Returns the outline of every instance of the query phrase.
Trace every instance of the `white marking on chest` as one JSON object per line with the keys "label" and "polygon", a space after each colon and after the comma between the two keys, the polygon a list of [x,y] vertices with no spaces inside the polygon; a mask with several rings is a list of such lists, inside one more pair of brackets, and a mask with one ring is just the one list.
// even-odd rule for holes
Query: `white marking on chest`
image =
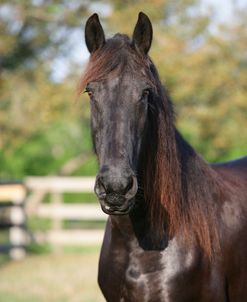
{"label": "white marking on chest", "polygon": [[170,301],[171,282],[179,275],[190,268],[193,264],[193,253],[189,252],[183,255],[181,255],[181,251],[177,242],[176,239],[172,239],[169,243],[167,248],[162,252],[162,259],[161,261],[164,268],[163,274],[161,274],[160,279],[160,281],[162,285],[162,292],[161,290],[162,301]]}
{"label": "white marking on chest", "polygon": [[143,260],[145,263],[145,256],[147,252],[140,248],[136,240],[131,241],[130,248],[129,260],[125,275],[125,279],[127,286],[133,290],[133,294],[139,292],[141,298],[142,296],[142,302],[148,302],[153,295],[157,294],[157,301],[164,301],[168,302],[171,301],[171,294],[174,289],[172,285],[176,278],[176,277],[190,269],[194,262],[194,256],[193,252],[189,251],[186,252],[181,250],[181,247],[175,239],[169,241],[168,247],[163,251],[157,253],[155,258],[153,258],[154,269],[156,266],[156,271],[149,268],[147,272],[143,270],[148,268],[143,265]]}

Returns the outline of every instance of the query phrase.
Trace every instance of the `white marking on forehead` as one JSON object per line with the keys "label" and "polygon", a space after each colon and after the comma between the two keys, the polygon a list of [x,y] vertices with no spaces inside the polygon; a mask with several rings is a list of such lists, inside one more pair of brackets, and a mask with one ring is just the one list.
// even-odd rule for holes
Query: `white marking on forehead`
{"label": "white marking on forehead", "polygon": [[118,76],[114,76],[108,81],[108,85],[107,83],[109,89],[113,88],[118,85],[119,85],[120,81],[120,77]]}

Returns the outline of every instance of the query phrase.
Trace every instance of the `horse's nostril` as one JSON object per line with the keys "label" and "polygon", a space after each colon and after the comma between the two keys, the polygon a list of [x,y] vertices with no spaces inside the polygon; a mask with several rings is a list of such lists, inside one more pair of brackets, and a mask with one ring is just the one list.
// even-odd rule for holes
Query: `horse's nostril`
{"label": "horse's nostril", "polygon": [[101,185],[103,186],[103,177],[101,176],[97,176],[97,182]]}
{"label": "horse's nostril", "polygon": [[100,192],[98,195],[99,199],[105,199],[106,197],[106,192]]}
{"label": "horse's nostril", "polygon": [[119,169],[115,169],[111,168],[113,169],[109,169],[105,172],[103,174],[101,170],[99,174],[98,174],[95,185],[95,192],[97,195],[99,199],[106,199],[111,195],[115,195],[119,197],[121,196],[128,199],[132,198],[136,193],[136,189],[137,185],[136,177],[131,173],[126,173],[124,170],[123,172]]}
{"label": "horse's nostril", "polygon": [[128,200],[129,199],[133,197],[134,197],[137,192],[138,187],[137,184],[137,180],[135,176],[131,176],[128,184],[125,196]]}
{"label": "horse's nostril", "polygon": [[102,178],[100,177],[98,177],[95,184],[94,190],[99,199],[105,199],[106,197],[106,190],[102,181]]}
{"label": "horse's nostril", "polygon": [[133,176],[130,176],[128,179],[128,183],[126,189],[125,188],[125,193],[126,193],[132,188],[134,180],[133,181]]}

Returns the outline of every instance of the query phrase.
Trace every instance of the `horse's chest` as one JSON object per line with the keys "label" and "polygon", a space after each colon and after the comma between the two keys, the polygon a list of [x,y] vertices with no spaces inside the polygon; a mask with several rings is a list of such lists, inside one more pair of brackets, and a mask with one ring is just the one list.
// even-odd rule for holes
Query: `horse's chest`
{"label": "horse's chest", "polygon": [[154,251],[144,251],[139,248],[133,249],[129,254],[128,262],[126,266],[123,281],[122,289],[120,297],[120,301],[137,301],[147,302],[156,301],[154,302],[162,301],[166,302],[175,301],[185,301],[185,296],[181,297],[177,296],[177,292],[184,292],[186,295],[186,286],[188,292],[188,281],[193,279],[193,271],[194,259],[192,254],[187,254],[186,256],[182,256],[176,248],[172,244],[169,248],[162,252]]}
{"label": "horse's chest", "polygon": [[[155,292],[159,292],[160,285],[160,276],[162,271],[157,270],[156,265],[157,267],[157,261],[154,262],[154,255],[151,254],[147,256],[137,252],[132,252],[134,253],[130,253],[129,260],[124,273],[123,284],[121,294],[120,301],[151,301],[150,298],[153,294],[154,290]],[[156,284],[155,291],[151,284]]]}
{"label": "horse's chest", "polygon": [[[225,301],[221,293],[222,283],[217,273],[211,276],[201,267],[199,259],[195,252],[184,252],[179,249],[176,242],[172,242],[165,251],[145,251],[136,245],[131,248],[126,254],[125,260],[118,262],[119,258],[110,257],[107,267],[114,275],[112,275],[111,282],[107,283],[107,290],[110,294],[105,293],[108,302],[113,302],[183,302],[187,301],[208,302],[218,302]],[[111,290],[108,288],[112,285]]]}

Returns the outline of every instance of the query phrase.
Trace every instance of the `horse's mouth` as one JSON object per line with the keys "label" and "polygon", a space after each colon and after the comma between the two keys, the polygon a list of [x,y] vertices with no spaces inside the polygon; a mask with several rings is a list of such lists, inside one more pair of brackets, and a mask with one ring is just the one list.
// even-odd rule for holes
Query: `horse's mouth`
{"label": "horse's mouth", "polygon": [[134,200],[132,199],[130,200],[126,200],[124,204],[122,205],[109,205],[104,201],[101,200],[100,202],[102,211],[107,214],[110,215],[125,215],[129,214],[132,209],[134,205]]}

